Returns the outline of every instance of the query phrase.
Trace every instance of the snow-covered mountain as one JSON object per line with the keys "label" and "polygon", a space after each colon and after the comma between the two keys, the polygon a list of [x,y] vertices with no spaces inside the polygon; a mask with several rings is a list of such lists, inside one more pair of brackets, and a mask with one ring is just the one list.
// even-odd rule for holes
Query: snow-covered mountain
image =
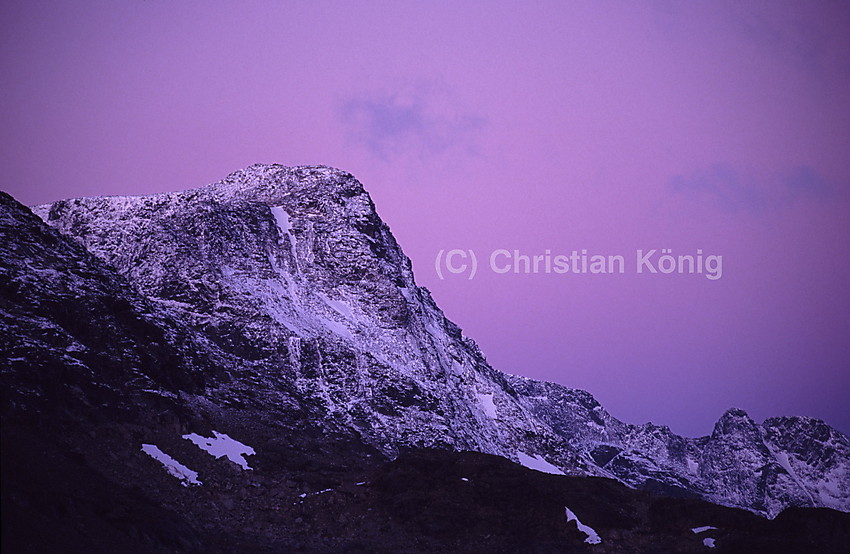
{"label": "snow-covered mountain", "polygon": [[[425,288],[417,286],[409,262],[361,185],[351,174],[331,168],[254,165],[207,187],[181,192],[135,197],[101,197],[65,200],[32,208],[45,223],[81,245],[59,260],[53,252],[40,258],[30,251],[60,238],[55,232],[4,214],[4,232],[29,235],[3,243],[8,262],[1,277],[10,297],[55,296],[82,297],[80,312],[68,315],[81,330],[75,335],[38,316],[42,306],[1,305],[7,334],[23,341],[3,346],[11,353],[3,374],[18,375],[13,366],[30,363],[33,356],[67,357],[82,368],[78,381],[85,382],[92,364],[110,363],[117,381],[134,384],[133,402],[143,402],[151,413],[197,411],[202,416],[159,416],[179,444],[181,433],[206,432],[213,422],[230,426],[225,432],[256,447],[258,463],[281,429],[313,429],[316,437],[344,437],[391,458],[412,447],[491,453],[546,472],[614,478],[632,487],[676,497],[699,498],[773,517],[789,506],[827,507],[850,512],[850,439],[821,421],[805,418],[772,418],[759,425],[738,409],[723,414],[710,437],[680,438],[664,426],[627,424],[614,419],[588,392],[502,373],[490,366],[476,344],[443,315]],[[21,383],[9,411],[36,401],[45,392]],[[122,340],[123,326],[154,328],[148,344]],[[92,337],[85,332],[88,317],[105,319],[112,336]],[[123,304],[96,303],[98,285],[117,291]],[[108,283],[84,273],[93,265],[110,277]],[[97,344],[115,345],[112,358],[95,353]],[[40,345],[26,337],[45,335]]]}

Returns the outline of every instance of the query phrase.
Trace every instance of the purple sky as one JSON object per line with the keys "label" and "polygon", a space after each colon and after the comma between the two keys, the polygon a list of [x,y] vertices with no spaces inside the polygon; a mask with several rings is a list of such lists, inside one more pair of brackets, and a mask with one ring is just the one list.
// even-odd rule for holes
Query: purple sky
{"label": "purple sky", "polygon": [[[326,164],[352,171],[364,184],[412,261],[419,283],[430,288],[445,313],[475,339],[497,369],[587,389],[615,416],[634,424],[652,420],[690,436],[707,434],[724,409],[740,406],[758,420],[775,415],[811,415],[850,433],[850,4],[843,2],[321,2],[7,1],[0,4],[1,130],[0,186],[26,204],[97,194],[141,194],[203,186],[251,163]],[[485,259],[493,249],[620,254],[628,261],[624,275],[497,275],[483,267],[473,281],[460,276],[440,281],[433,266],[438,250],[469,248]],[[723,277],[635,274],[634,259],[637,248],[723,255]]]}

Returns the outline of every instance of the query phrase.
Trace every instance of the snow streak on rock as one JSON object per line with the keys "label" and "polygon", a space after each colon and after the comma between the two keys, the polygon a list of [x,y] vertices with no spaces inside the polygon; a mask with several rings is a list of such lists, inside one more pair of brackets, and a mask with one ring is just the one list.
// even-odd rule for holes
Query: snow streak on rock
{"label": "snow streak on rock", "polygon": [[232,462],[247,470],[251,470],[244,456],[252,455],[256,454],[253,448],[231,438],[225,434],[213,431],[213,438],[207,438],[194,433],[181,436],[183,438],[189,440],[216,458],[226,457]]}
{"label": "snow streak on rock", "polygon": [[143,444],[141,450],[153,458],[161,463],[169,474],[179,479],[183,486],[196,485],[203,484],[197,479],[198,473],[186,467],[167,454],[161,451],[156,445],[148,444]]}
{"label": "snow streak on rock", "polygon": [[600,544],[602,540],[598,533],[592,528],[582,523],[577,517],[569,508],[565,507],[567,522],[575,521],[579,531],[580,531],[586,535],[585,543],[590,544]]}
{"label": "snow streak on rock", "polygon": [[552,464],[548,462],[542,457],[538,455],[531,456],[523,452],[517,452],[517,457],[520,464],[528,468],[545,473],[560,475],[564,475],[564,472]]}

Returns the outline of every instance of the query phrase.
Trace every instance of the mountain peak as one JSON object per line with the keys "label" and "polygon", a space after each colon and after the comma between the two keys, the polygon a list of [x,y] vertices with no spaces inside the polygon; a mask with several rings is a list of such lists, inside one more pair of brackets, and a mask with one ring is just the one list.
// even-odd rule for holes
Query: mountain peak
{"label": "mountain peak", "polygon": [[722,419],[743,419],[747,420],[752,421],[746,411],[739,408],[733,407],[725,411],[721,418]]}
{"label": "mountain peak", "polygon": [[716,423],[712,435],[713,437],[717,437],[729,435],[745,434],[755,437],[759,435],[759,428],[756,422],[750,418],[746,411],[738,408],[730,408],[724,413]]}
{"label": "mountain peak", "polygon": [[[765,432],[743,410],[730,409],[719,420],[711,437],[688,439],[674,435],[667,426],[626,424],[613,418],[588,392],[505,374],[490,366],[476,345],[448,320],[425,289],[416,285],[410,262],[376,211],[366,190],[350,173],[325,166],[286,166],[256,163],[206,187],[148,196],[87,198],[62,201],[34,208],[45,222],[82,245],[151,305],[148,309],[180,325],[188,335],[183,342],[205,355],[213,376],[202,398],[215,418],[245,422],[273,422],[274,431],[246,423],[220,430],[237,439],[240,434],[278,436],[293,428],[314,427],[327,436],[347,436],[392,458],[402,449],[428,447],[489,453],[562,473],[613,477],[633,487],[699,497],[772,515],[788,505],[821,505],[814,494],[783,495],[785,490],[817,487],[817,478],[841,467],[841,456],[850,450],[845,441],[814,439],[823,434],[816,426],[797,425],[800,434],[813,440],[765,445]],[[819,460],[803,486],[783,481],[769,491],[763,485],[758,468],[789,448]],[[838,490],[830,506],[847,507],[850,491]],[[261,459],[265,444],[251,442]]]}
{"label": "mountain peak", "polygon": [[350,173],[333,167],[321,165],[285,166],[278,164],[264,164],[258,163],[233,172],[221,181],[194,190],[199,191],[208,190],[217,199],[235,199],[260,201],[271,204],[285,200],[287,196],[294,194],[310,195],[315,199],[359,196],[368,195],[360,182]]}

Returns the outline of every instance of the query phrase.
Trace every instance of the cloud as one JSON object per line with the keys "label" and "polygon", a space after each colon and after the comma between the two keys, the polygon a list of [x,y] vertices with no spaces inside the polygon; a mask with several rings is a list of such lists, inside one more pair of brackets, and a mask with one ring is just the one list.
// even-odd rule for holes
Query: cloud
{"label": "cloud", "polygon": [[[804,19],[788,17],[781,10],[777,13],[745,6],[739,6],[730,21],[751,41],[765,48],[775,56],[793,61],[815,71],[821,69],[825,52],[825,39],[818,30]],[[785,15],[785,19],[778,16]]]}
{"label": "cloud", "polygon": [[804,164],[781,172],[778,177],[768,178],[760,178],[728,164],[717,163],[706,169],[700,169],[686,175],[676,175],[668,183],[668,189],[672,195],[686,199],[696,204],[711,206],[722,211],[731,212],[760,213],[781,208],[804,201],[829,201],[836,197],[837,188],[828,182],[816,170]]}
{"label": "cloud", "polygon": [[827,200],[831,198],[835,195],[835,189],[828,183],[811,167],[805,165],[795,168],[782,177],[781,183],[783,187],[790,195],[792,199],[809,198],[821,200]]}
{"label": "cloud", "polygon": [[710,31],[728,41],[736,40],[742,58],[756,51],[764,58],[782,64],[786,71],[794,69],[806,71],[808,77],[833,79],[835,75],[850,76],[850,56],[846,28],[846,24],[850,19],[850,5],[846,2],[811,2],[769,3],[737,2],[691,3],[668,0],[648,0],[656,30],[665,37],[694,42],[693,31]]}
{"label": "cloud", "polygon": [[768,200],[763,190],[744,179],[739,172],[727,165],[721,164],[714,164],[710,168],[698,170],[688,175],[677,175],[667,184],[675,195],[682,195],[691,200],[700,203],[709,203],[722,210],[735,212],[742,211],[759,212],[767,208]]}
{"label": "cloud", "polygon": [[444,89],[425,84],[410,91],[396,92],[377,92],[355,95],[344,100],[339,110],[339,116],[349,140],[365,148],[376,157],[386,161],[410,155],[421,158],[460,153],[469,155],[476,152],[477,138],[487,122],[482,116],[462,110],[459,100]]}

